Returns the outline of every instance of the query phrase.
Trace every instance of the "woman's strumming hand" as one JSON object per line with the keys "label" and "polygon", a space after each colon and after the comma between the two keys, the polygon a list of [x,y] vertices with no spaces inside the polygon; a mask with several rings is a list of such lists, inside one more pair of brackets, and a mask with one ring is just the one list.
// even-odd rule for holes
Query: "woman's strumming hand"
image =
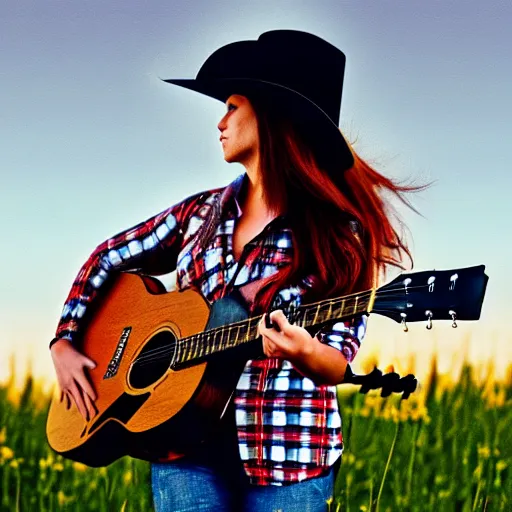
{"label": "woman's strumming hand", "polygon": [[69,408],[72,399],[83,417],[88,420],[94,416],[96,412],[93,402],[96,398],[95,392],[84,371],[84,367],[92,369],[97,365],[93,361],[74,348],[69,340],[61,338],[51,346],[51,354],[61,392],[61,401],[65,396]]}

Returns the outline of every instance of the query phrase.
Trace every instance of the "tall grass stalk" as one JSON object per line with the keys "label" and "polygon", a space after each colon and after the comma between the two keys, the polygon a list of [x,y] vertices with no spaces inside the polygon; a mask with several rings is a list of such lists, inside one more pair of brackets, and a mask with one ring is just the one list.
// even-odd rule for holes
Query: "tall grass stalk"
{"label": "tall grass stalk", "polygon": [[411,454],[409,461],[408,469],[407,474],[407,480],[406,489],[407,503],[412,503],[412,487],[413,471],[416,452],[416,445],[418,434],[419,429],[421,424],[421,420],[414,424],[413,430]]}
{"label": "tall grass stalk", "polygon": [[396,426],[395,433],[390,450],[388,456],[386,464],[382,478],[376,502],[376,512],[379,512],[380,502],[386,478],[390,465],[399,431],[400,429],[400,423],[401,422],[397,421]]}

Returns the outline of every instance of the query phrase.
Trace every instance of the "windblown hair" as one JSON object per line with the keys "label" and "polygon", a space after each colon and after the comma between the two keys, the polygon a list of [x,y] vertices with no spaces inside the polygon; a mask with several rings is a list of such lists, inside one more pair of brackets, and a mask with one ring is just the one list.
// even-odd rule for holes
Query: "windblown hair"
{"label": "windblown hair", "polygon": [[[389,265],[404,269],[403,260],[406,254],[413,266],[412,255],[392,224],[389,213],[394,210],[385,196],[387,191],[418,213],[404,197],[403,193],[422,190],[429,185],[415,186],[400,185],[376,171],[349,146],[354,158],[354,164],[350,169],[329,155],[329,148],[320,147],[309,128],[294,121],[260,95],[252,94],[247,96],[256,114],[260,143],[260,164],[266,204],[271,212],[286,213],[292,231],[294,252],[292,263],[267,280],[255,298],[256,311],[267,311],[276,292],[284,286],[301,285],[306,276],[314,278],[303,297],[303,304],[366,290],[377,284],[379,276],[384,276]],[[394,215],[402,227],[399,216]]]}

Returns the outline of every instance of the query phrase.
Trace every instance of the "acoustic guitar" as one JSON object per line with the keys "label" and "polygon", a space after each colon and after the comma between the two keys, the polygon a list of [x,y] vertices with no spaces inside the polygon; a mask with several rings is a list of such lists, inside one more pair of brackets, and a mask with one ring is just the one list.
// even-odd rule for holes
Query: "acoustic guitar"
{"label": "acoustic guitar", "polygon": [[[261,338],[257,334],[257,326],[262,316],[250,317],[235,296],[229,295],[210,305],[195,289],[167,292],[158,279],[129,273],[121,273],[98,302],[85,327],[79,349],[96,363],[96,368],[87,371],[97,394],[95,416],[85,420],[74,405],[70,407],[57,388],[48,411],[46,434],[51,448],[64,457],[96,467],[107,465],[125,455],[147,460],[156,460],[163,454],[174,460],[188,453],[214,434],[233,393],[247,360],[263,356]],[[364,313],[384,315],[402,324],[406,331],[408,322],[425,321],[429,329],[433,320],[450,320],[455,327],[458,320],[479,320],[488,277],[482,265],[455,270],[429,271],[403,274],[380,288],[303,305],[287,313],[290,321],[307,329],[317,329],[327,322],[345,319]]]}

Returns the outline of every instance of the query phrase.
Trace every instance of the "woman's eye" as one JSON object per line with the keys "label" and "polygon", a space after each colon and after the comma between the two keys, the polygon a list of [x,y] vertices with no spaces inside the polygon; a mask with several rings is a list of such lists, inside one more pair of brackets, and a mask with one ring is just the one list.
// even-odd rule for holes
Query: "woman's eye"
{"label": "woman's eye", "polygon": [[235,108],[237,107],[233,104],[232,103],[228,104],[228,112],[231,108],[231,107]]}

